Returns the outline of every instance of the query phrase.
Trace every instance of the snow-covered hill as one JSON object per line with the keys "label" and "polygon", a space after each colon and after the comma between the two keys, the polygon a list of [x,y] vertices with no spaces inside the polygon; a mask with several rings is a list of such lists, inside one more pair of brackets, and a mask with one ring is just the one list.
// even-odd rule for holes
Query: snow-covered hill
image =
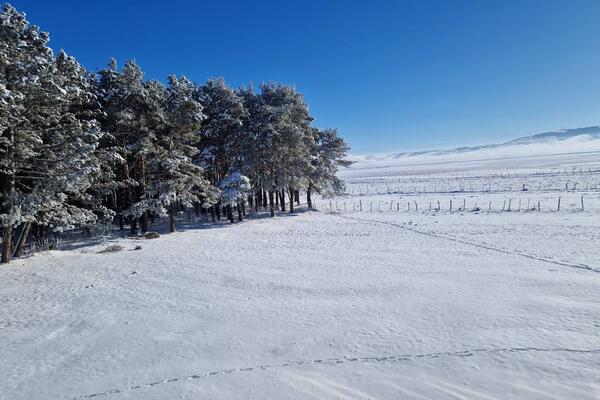
{"label": "snow-covered hill", "polygon": [[581,153],[586,153],[585,163],[600,163],[600,126],[582,128],[558,130],[519,138],[503,143],[470,147],[462,147],[446,150],[435,150],[412,152],[401,152],[380,154],[352,155],[349,158],[356,163],[339,174],[343,177],[369,176],[380,174],[384,175],[424,169],[428,171],[443,169],[454,169],[453,165],[460,163],[461,166],[499,168],[561,166],[581,165]]}

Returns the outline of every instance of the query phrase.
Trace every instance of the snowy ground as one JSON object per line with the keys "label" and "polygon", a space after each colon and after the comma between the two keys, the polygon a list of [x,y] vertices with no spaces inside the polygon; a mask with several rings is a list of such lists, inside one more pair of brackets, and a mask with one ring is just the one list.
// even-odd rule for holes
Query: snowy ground
{"label": "snowy ground", "polygon": [[[600,199],[596,190],[545,190],[442,193],[435,192],[387,193],[381,185],[381,193],[356,193],[331,200],[316,200],[322,211],[251,220],[240,224],[198,226],[154,240],[115,239],[126,251],[98,255],[108,242],[37,255],[0,268],[0,399],[82,399],[106,396],[121,399],[600,399]],[[542,201],[542,211],[514,211],[520,198],[523,207],[527,197]],[[562,211],[552,210],[559,194],[564,200]],[[511,211],[501,211],[502,201],[511,198]],[[398,171],[385,179],[410,179]],[[587,205],[583,212],[577,208],[582,193]],[[440,198],[441,210],[428,211],[430,201],[436,206]],[[484,206],[480,212],[472,212],[475,200]],[[482,176],[481,171],[470,170],[470,176]],[[459,210],[465,197],[468,210]],[[450,198],[456,208],[449,212]],[[366,204],[377,204],[371,212]]]}

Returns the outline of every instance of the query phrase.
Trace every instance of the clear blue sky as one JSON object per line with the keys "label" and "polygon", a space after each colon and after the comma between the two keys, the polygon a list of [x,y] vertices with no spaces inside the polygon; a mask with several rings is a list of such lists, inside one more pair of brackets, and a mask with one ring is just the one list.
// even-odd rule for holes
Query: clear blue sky
{"label": "clear blue sky", "polygon": [[366,0],[362,1],[142,1],[124,0],[81,1],[13,0],[11,4],[28,14],[29,20],[51,34],[51,46],[56,50],[63,48],[92,70],[103,67],[111,56],[121,63],[134,57],[145,71],[148,78],[161,79],[172,73],[183,74],[201,83],[208,77],[223,76],[233,86],[269,80],[293,84],[304,93],[319,127],[337,127],[352,146],[352,153],[399,151],[489,143],[548,130],[600,124],[600,1],[555,0],[389,1]]}

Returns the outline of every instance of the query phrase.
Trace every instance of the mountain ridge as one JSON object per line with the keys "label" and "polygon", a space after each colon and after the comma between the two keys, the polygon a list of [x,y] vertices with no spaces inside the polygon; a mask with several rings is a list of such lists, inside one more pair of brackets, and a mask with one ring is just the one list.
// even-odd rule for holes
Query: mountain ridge
{"label": "mountain ridge", "polygon": [[515,146],[534,145],[555,145],[565,141],[574,142],[583,142],[600,139],[600,126],[588,126],[588,127],[565,129],[540,133],[521,137],[500,143],[476,146],[466,146],[449,149],[426,150],[411,152],[395,152],[374,154],[354,155],[350,155],[350,159],[354,161],[366,161],[404,159],[420,156],[448,155],[475,152],[482,150],[489,150],[506,148],[508,149]]}

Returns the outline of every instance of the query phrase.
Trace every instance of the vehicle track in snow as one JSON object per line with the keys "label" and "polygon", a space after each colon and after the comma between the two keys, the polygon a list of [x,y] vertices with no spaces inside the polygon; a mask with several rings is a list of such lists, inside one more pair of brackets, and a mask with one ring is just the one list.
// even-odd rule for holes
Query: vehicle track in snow
{"label": "vehicle track in snow", "polygon": [[212,376],[265,370],[270,369],[301,366],[312,364],[333,366],[341,364],[358,363],[401,362],[407,362],[425,359],[435,359],[445,357],[457,357],[461,358],[482,355],[505,353],[524,353],[528,352],[547,353],[562,352],[580,354],[600,354],[600,349],[545,348],[535,347],[510,347],[508,348],[480,348],[457,351],[435,352],[431,353],[411,354],[389,355],[385,356],[330,358],[303,360],[288,361],[281,363],[259,365],[248,367],[223,369],[179,377],[168,378],[152,382],[113,389],[101,392],[80,395],[66,398],[65,400],[77,400],[104,397],[171,383],[210,378]]}
{"label": "vehicle track in snow", "polygon": [[387,221],[382,221],[352,217],[336,213],[327,213],[331,215],[344,219],[367,223],[388,225],[418,234],[440,239],[497,252],[505,254],[514,255],[562,266],[573,268],[586,270],[591,272],[600,273],[600,268],[583,264],[575,264],[521,252],[508,250],[481,243],[470,241],[419,229],[401,224]]}

